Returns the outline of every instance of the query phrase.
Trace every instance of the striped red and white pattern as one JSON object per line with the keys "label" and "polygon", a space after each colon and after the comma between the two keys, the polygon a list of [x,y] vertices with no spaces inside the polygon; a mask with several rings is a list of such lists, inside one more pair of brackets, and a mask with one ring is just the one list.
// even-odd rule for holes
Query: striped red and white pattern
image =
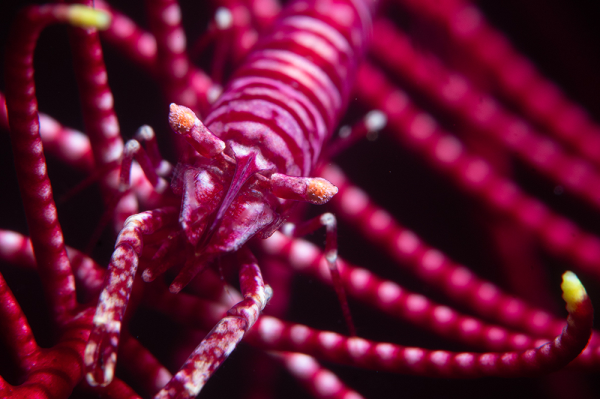
{"label": "striped red and white pattern", "polygon": [[259,168],[276,168],[278,172],[294,176],[307,176],[318,159],[322,146],[334,129],[344,110],[359,62],[364,52],[371,27],[371,15],[368,5],[362,0],[337,0],[333,1],[299,1],[287,8],[287,12],[272,28],[272,33],[259,42],[244,64],[236,72],[231,82],[204,121],[205,125],[224,141],[232,140],[232,146],[236,153],[246,153],[248,147],[255,147],[261,154],[256,158]]}

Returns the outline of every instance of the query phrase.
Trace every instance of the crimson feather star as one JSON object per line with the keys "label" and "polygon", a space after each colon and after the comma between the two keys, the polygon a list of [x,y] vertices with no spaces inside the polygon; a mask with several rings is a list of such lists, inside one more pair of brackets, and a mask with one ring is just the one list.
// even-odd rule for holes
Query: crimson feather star
{"label": "crimson feather star", "polygon": [[[174,0],[148,0],[143,4],[110,4],[97,0],[91,8],[61,3],[30,6],[16,14],[29,1],[1,5],[6,51],[0,113],[3,193],[0,222],[0,396],[22,398],[110,397],[196,397],[265,397],[367,398],[384,397],[504,397],[517,394],[533,397],[596,397],[600,344],[592,320],[600,273],[600,127],[593,119],[600,63],[589,27],[598,11],[593,5],[538,1],[477,5],[473,0],[299,0],[280,4],[275,0],[216,0],[207,4],[180,4]],[[260,135],[250,129],[264,119]]]}

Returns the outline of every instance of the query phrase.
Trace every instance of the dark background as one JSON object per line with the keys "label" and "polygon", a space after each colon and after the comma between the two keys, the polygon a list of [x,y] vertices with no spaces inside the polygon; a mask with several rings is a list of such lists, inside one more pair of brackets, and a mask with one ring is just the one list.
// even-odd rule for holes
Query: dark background
{"label": "dark background", "polygon": [[[383,132],[375,142],[362,141],[335,160],[353,179],[404,224],[421,236],[430,244],[502,286],[508,286],[503,276],[495,267],[498,263],[488,237],[481,229],[486,215],[470,197],[455,189],[452,183],[432,170],[417,155],[400,147]],[[509,37],[513,44],[572,98],[600,120],[600,104],[597,100],[600,89],[600,52],[598,48],[600,7],[596,1],[478,1],[489,20]],[[593,397],[600,391],[592,376],[565,372],[538,379],[456,381],[401,376],[329,365],[351,386],[368,398],[390,397],[502,397],[527,395],[531,398]],[[141,124],[154,126],[163,145],[163,154],[173,162],[175,157],[168,143],[167,108],[157,87],[152,80],[109,46],[104,46],[110,84],[114,93],[116,110],[124,137],[129,138]],[[36,52],[36,80],[40,109],[70,127],[82,129],[77,90],[72,71],[65,27],[51,27],[42,34]],[[294,299],[287,319],[319,328],[343,332],[344,328],[333,292],[308,278],[296,278],[292,290]],[[371,311],[359,303],[350,302],[360,336],[435,349],[464,350],[469,349]],[[364,241],[352,228],[341,222],[339,243],[341,256],[443,302],[443,298],[406,273],[397,271],[390,260]],[[554,185],[515,161],[515,179],[528,191],[589,230],[598,233],[598,216],[583,204],[567,195],[555,196]],[[84,248],[101,214],[101,203],[94,189],[58,207],[67,243],[77,248]],[[261,378],[262,372],[246,360],[265,356],[251,347],[243,346],[235,352],[204,390],[200,397],[234,397],[244,385],[237,382]],[[6,131],[1,131],[0,139],[0,227],[26,233]],[[47,323],[34,275],[25,276],[3,266],[2,271],[29,318],[41,345],[51,345],[41,332]],[[134,332],[141,335],[140,340],[160,353],[173,345],[172,324],[151,313],[140,316]],[[386,14],[399,21],[424,46],[443,52],[444,41],[437,36],[435,28],[424,27],[403,13],[402,7],[388,7]],[[78,183],[84,176],[49,157],[49,168],[56,199]],[[199,4],[184,5],[184,21],[190,44],[204,28],[211,13]],[[4,0],[0,2],[0,69],[4,64],[4,48],[10,23],[18,9],[32,2]],[[557,300],[546,307],[562,314],[558,276],[569,264],[553,258],[539,250],[549,269],[550,292]],[[308,395],[290,378],[283,373],[276,381],[278,397],[304,397]],[[144,26],[143,1],[127,1],[118,6]],[[106,233],[93,255],[105,265],[115,238]],[[353,116],[365,111],[351,104]],[[10,373],[9,366],[3,363],[0,374]],[[594,290],[594,283],[583,275],[584,282]],[[319,243],[323,238],[317,233],[312,239]]]}

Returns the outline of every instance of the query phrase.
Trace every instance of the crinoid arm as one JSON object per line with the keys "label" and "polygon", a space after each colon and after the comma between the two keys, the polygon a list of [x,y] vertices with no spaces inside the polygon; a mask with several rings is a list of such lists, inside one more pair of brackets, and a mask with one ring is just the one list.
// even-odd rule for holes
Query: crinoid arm
{"label": "crinoid arm", "polygon": [[554,339],[536,348],[522,351],[477,353],[473,352],[454,352],[401,346],[396,344],[373,341],[357,337],[348,337],[332,332],[316,330],[306,326],[284,322],[271,317],[262,317],[250,337],[251,341],[271,350],[300,352],[324,360],[382,371],[445,378],[476,378],[489,376],[500,377],[514,377],[535,376],[559,370],[575,359],[583,350],[588,343],[592,331],[593,313],[591,302],[578,278],[572,272],[566,272],[563,276],[563,296],[567,304],[568,315],[567,324],[562,333]]}

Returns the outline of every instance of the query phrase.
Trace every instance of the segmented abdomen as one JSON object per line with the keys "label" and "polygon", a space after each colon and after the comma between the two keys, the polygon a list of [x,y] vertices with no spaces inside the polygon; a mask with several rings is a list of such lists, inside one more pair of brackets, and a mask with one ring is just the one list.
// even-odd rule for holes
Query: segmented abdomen
{"label": "segmented abdomen", "polygon": [[332,0],[296,1],[273,27],[272,33],[265,36],[234,75],[232,80],[205,120],[205,125],[223,140],[232,140],[238,147],[233,150],[243,150],[242,146],[257,147],[264,157],[264,161],[276,167],[278,172],[298,176],[307,176],[318,159],[323,144],[337,124],[345,108],[357,68],[364,51],[371,26],[371,9],[361,0]]}

